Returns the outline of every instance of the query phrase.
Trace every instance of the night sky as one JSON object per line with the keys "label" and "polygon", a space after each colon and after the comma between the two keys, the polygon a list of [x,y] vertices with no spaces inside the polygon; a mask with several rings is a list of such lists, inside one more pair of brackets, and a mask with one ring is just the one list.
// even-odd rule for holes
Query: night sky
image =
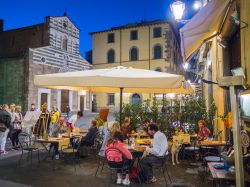
{"label": "night sky", "polygon": [[[140,22],[142,20],[149,21],[159,19],[173,19],[169,4],[174,0],[0,0],[0,18],[5,21],[4,30],[7,30],[31,25],[44,22],[44,18],[47,16],[62,16],[65,11],[66,11],[71,20],[75,23],[80,30],[80,53],[84,56],[86,51],[91,50],[91,37],[88,33],[90,32],[103,30],[111,27],[124,25],[130,23]],[[185,0],[187,4],[186,7],[185,18],[187,19],[194,12],[191,6],[192,0]]]}

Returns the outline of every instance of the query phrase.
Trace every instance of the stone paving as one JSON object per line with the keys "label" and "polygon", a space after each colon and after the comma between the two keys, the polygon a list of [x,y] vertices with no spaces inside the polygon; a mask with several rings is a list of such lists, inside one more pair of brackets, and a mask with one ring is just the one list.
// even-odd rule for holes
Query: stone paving
{"label": "stone paving", "polygon": [[[94,175],[97,165],[97,158],[93,155],[86,158],[82,159],[81,163],[81,167],[77,166],[75,171],[72,164],[66,164],[63,160],[55,161],[53,166],[52,161],[44,161],[38,165],[36,154],[33,158],[33,163],[31,164],[24,156],[24,158],[20,167],[17,163],[18,163],[19,156],[6,157],[0,160],[0,187],[14,187],[18,186],[23,187],[29,186],[44,187],[72,187],[84,186],[89,187],[96,186],[94,187],[117,186],[112,181],[110,184],[110,173],[107,167],[105,165],[103,172],[98,174],[97,178]],[[173,166],[169,162],[169,172],[173,182],[172,184],[168,184],[167,186],[194,187],[207,187],[212,186],[212,181],[209,179],[204,180],[202,167],[199,163],[191,164],[186,161],[182,161],[180,165]],[[135,183],[130,186],[144,186],[149,187],[166,186],[163,179],[162,174],[157,172],[155,175],[160,181],[153,185],[146,184],[140,185]]]}

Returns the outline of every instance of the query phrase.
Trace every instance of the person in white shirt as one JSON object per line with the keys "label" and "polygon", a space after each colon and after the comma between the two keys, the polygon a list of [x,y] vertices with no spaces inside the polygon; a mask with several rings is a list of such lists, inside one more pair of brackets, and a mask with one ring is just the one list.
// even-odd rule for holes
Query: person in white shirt
{"label": "person in white shirt", "polygon": [[146,155],[141,161],[141,166],[144,174],[148,182],[156,182],[156,178],[153,175],[152,165],[156,164],[158,165],[162,163],[162,159],[166,159],[167,161],[168,153],[168,147],[167,138],[164,133],[160,132],[156,124],[152,123],[151,123],[148,128],[148,133],[151,135],[153,135],[153,140],[152,147],[146,149],[145,154]]}

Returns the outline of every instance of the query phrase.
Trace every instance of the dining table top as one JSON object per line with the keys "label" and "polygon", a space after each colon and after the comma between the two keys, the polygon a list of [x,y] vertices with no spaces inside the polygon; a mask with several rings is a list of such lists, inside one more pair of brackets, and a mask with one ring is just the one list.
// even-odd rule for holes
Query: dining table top
{"label": "dining table top", "polygon": [[225,141],[218,141],[212,140],[214,141],[201,141],[198,143],[202,146],[224,146],[228,143]]}
{"label": "dining table top", "polygon": [[142,133],[138,132],[134,132],[136,133],[132,133],[128,134],[128,136],[135,137],[140,137],[138,136],[143,137],[148,137],[149,135],[145,132]]}
{"label": "dining table top", "polygon": [[55,137],[48,137],[47,139],[43,138],[36,139],[35,142],[38,143],[44,144],[51,143],[58,143],[58,147],[61,148],[64,146],[68,146],[70,142],[70,138],[66,137],[59,137],[61,138]]}
{"label": "dining table top", "polygon": [[147,138],[137,138],[139,139],[135,139],[135,144],[138,145],[150,145],[153,141],[153,139]]}
{"label": "dining table top", "polygon": [[[224,165],[224,163],[222,162],[209,162],[208,165],[208,167],[211,173],[213,179],[216,180],[222,180],[231,181],[235,181],[236,179],[235,173],[231,173],[228,171],[224,169],[217,169],[213,167],[215,164],[219,164]],[[244,172],[244,175],[245,181],[250,182],[250,175],[246,172]]]}

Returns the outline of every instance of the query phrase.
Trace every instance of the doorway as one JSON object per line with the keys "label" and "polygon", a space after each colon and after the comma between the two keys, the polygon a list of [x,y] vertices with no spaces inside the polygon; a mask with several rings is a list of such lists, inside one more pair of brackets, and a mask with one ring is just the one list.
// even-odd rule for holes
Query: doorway
{"label": "doorway", "polygon": [[61,111],[62,113],[66,113],[67,111],[67,106],[69,106],[69,90],[61,90]]}
{"label": "doorway", "polygon": [[82,111],[83,113],[84,109],[84,95],[80,95],[80,111]]}
{"label": "doorway", "polygon": [[48,106],[48,93],[41,93],[40,107],[41,108],[43,107],[41,106],[45,103],[47,103]]}

